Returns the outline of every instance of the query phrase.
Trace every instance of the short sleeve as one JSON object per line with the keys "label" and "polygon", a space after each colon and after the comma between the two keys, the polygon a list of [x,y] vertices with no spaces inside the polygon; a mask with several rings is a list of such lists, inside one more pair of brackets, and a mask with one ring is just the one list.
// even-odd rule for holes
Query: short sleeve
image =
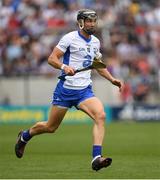
{"label": "short sleeve", "polygon": [[65,53],[67,49],[70,45],[70,39],[71,39],[68,34],[67,34],[63,36],[60,40],[56,47]]}

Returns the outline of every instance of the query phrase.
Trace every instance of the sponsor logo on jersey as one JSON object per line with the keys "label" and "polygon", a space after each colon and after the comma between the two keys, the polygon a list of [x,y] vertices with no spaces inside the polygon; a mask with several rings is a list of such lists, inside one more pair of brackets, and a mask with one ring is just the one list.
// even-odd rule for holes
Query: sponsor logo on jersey
{"label": "sponsor logo on jersey", "polygon": [[81,48],[80,46],[79,51],[85,51],[85,48]]}

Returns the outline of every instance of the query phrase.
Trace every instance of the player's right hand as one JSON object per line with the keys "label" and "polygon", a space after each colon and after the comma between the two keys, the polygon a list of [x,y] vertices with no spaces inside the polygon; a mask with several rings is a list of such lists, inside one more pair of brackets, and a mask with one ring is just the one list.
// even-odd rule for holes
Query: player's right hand
{"label": "player's right hand", "polygon": [[65,65],[64,69],[63,69],[65,73],[65,74],[70,75],[71,75],[71,76],[75,74],[75,70],[71,67],[67,65]]}

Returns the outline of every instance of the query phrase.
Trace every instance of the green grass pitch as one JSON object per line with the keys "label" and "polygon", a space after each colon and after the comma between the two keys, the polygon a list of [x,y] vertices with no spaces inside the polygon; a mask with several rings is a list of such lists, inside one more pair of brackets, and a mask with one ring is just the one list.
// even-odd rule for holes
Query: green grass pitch
{"label": "green grass pitch", "polygon": [[21,125],[4,125],[0,124],[0,179],[4,178],[8,179],[12,178],[17,179],[42,179],[40,178],[47,179],[85,179],[128,179],[160,179],[160,123],[137,123],[133,122],[129,123],[125,122],[116,122],[114,123],[110,123],[107,127],[106,135],[104,143],[103,154],[107,154],[108,156],[113,158],[113,162],[111,166],[103,169],[97,172],[91,170],[90,161],[91,163],[92,135],[92,125],[81,124],[77,125],[62,124],[61,126],[55,134],[47,134],[34,137],[27,146],[24,157],[21,159],[17,159],[14,153],[14,147],[17,134],[19,130],[28,128],[30,126],[25,124]]}

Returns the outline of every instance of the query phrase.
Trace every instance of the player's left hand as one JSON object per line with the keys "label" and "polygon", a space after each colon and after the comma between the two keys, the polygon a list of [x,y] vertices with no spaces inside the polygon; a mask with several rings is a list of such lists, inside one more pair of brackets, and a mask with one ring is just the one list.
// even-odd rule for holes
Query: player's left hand
{"label": "player's left hand", "polygon": [[117,79],[114,78],[111,82],[112,82],[112,84],[119,87],[119,91],[122,92],[123,88],[123,84],[121,80]]}

